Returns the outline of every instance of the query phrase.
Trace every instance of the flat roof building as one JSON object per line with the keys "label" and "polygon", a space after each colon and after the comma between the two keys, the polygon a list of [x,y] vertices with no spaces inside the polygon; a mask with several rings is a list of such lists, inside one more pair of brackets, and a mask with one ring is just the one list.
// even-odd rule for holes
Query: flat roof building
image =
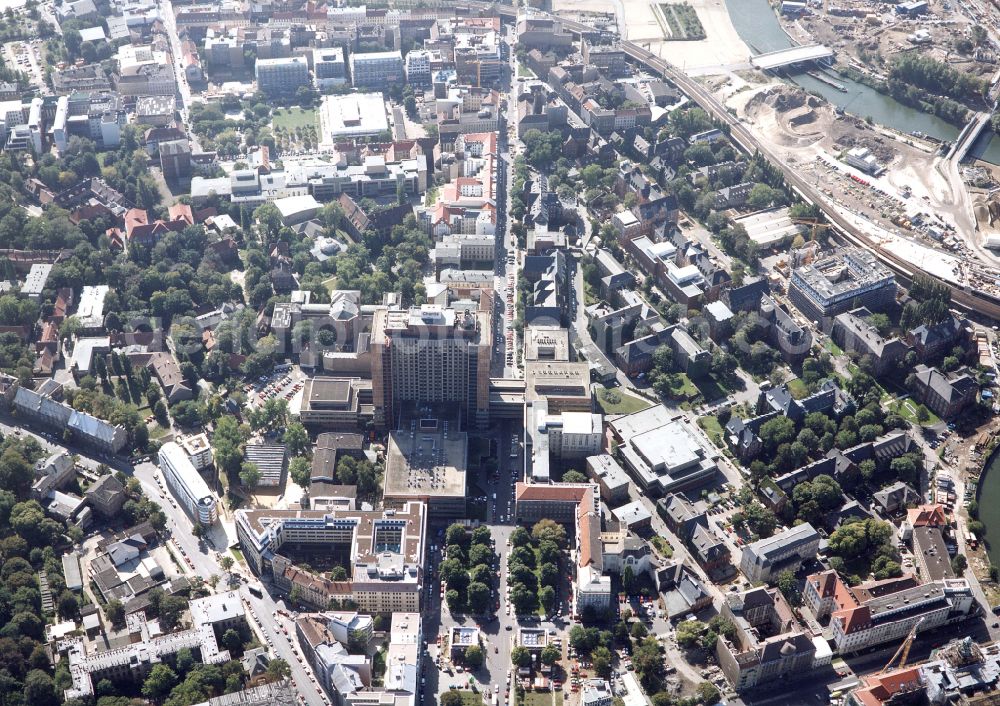
{"label": "flat roof building", "polygon": [[[303,603],[325,607],[333,600],[354,602],[359,611],[376,613],[420,610],[420,586],[426,524],[425,505],[411,501],[400,508],[370,511],[360,510],[340,510],[326,511],[261,509],[236,511],[236,527],[242,553],[251,569],[258,575],[272,576],[279,587],[287,591],[299,585]],[[344,556],[349,579],[342,581],[334,581],[297,567],[281,550],[286,543],[295,548],[309,547]]]}
{"label": "flat roof building", "polygon": [[45,263],[37,263],[32,265],[26,278],[20,289],[21,295],[26,297],[31,300],[36,301],[40,300],[48,278],[54,265]]}
{"label": "flat roof building", "polygon": [[189,516],[203,525],[212,525],[218,520],[216,499],[202,477],[180,445],[172,441],[162,445],[158,454],[158,461],[168,487]]}
{"label": "flat roof building", "polygon": [[387,108],[382,93],[351,93],[353,94],[324,96],[319,111],[321,132],[320,137],[321,142],[335,142],[345,138],[377,135],[389,129]]}
{"label": "flat roof building", "polygon": [[294,94],[299,87],[309,85],[309,69],[306,57],[302,56],[293,56],[284,58],[257,59],[255,63],[255,76],[259,90],[268,95],[285,95]]}
{"label": "flat roof building", "polygon": [[375,310],[371,330],[372,384],[375,424],[391,428],[404,404],[436,405],[456,404],[466,427],[485,428],[489,418],[491,356],[493,351],[491,297],[483,295],[476,309],[459,309],[428,304],[407,309],[380,307]]}
{"label": "flat roof building", "polygon": [[569,360],[569,333],[567,329],[559,326],[551,325],[528,325],[525,330],[525,361],[544,361],[565,362]]}
{"label": "flat roof building", "polygon": [[467,434],[448,427],[450,422],[439,422],[435,419],[420,419],[411,422],[411,428],[391,432],[389,437],[384,478],[384,499],[386,503],[400,503],[416,500],[426,503],[430,517],[464,517],[466,506],[466,480],[468,443]]}
{"label": "flat roof building", "polygon": [[833,251],[810,264],[793,269],[789,287],[789,299],[806,317],[815,322],[863,306],[873,312],[883,311],[895,301],[896,285],[894,276],[877,258],[872,252],[852,247],[845,247]]}
{"label": "flat roof building", "polygon": [[199,471],[205,469],[213,463],[213,458],[212,449],[207,436],[204,432],[199,434],[192,434],[175,439],[187,455],[193,466]]}
{"label": "flat roof building", "polygon": [[626,468],[647,492],[664,494],[703,485],[713,478],[717,470],[717,457],[714,452],[705,448],[690,423],[681,417],[672,417],[671,413],[660,404],[647,409],[612,420],[609,426],[619,446]]}
{"label": "flat roof building", "polygon": [[283,224],[289,226],[304,222],[314,217],[322,205],[311,195],[290,196],[277,199],[272,203],[278,209]]}
{"label": "flat roof building", "polygon": [[94,332],[103,330],[104,324],[104,301],[110,289],[109,285],[87,285],[82,288],[79,305],[75,314],[83,332]]}
{"label": "flat roof building", "polygon": [[588,363],[578,362],[540,360],[527,362],[525,366],[525,401],[530,404],[543,399],[547,401],[549,413],[566,411],[590,412],[592,408],[590,369]]}
{"label": "flat roof building", "polygon": [[356,88],[369,87],[381,87],[404,81],[404,71],[402,55],[399,50],[379,52],[352,53],[349,59],[352,83]]}

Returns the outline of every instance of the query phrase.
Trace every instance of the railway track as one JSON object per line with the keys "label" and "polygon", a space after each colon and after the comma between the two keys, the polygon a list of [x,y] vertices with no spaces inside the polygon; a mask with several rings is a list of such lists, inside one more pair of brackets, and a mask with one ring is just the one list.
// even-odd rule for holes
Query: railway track
{"label": "railway track", "polygon": [[[879,245],[827,203],[813,187],[765,146],[708,91],[669,63],[636,44],[625,40],[619,42],[624,52],[648,69],[675,84],[712,116],[729,127],[731,139],[748,154],[761,153],[780,168],[786,181],[806,202],[816,205],[824,214],[839,237],[848,243],[872,251],[907,286],[918,274],[947,286],[951,294],[952,304],[971,316],[992,322],[1000,322],[1000,297],[964,286],[957,285],[919,268]],[[504,18],[517,18],[517,8],[507,5],[478,2],[466,2],[467,7],[496,12]],[[593,27],[579,22],[558,18],[547,13],[537,13],[561,21],[566,30],[578,35],[596,31]]]}

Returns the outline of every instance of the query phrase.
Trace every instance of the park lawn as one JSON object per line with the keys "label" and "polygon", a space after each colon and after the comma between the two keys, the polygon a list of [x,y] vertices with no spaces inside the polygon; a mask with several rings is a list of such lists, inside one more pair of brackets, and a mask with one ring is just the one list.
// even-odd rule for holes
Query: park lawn
{"label": "park lawn", "polygon": [[613,388],[620,396],[620,402],[614,403],[608,401],[606,396],[610,388],[601,387],[597,387],[597,400],[602,409],[605,414],[628,414],[644,410],[652,406],[649,402],[630,393],[621,388]]}
{"label": "park lawn", "polygon": [[844,352],[832,339],[828,338],[824,341],[824,348],[829,351],[832,355],[839,356],[844,355]]}
{"label": "park lawn", "polygon": [[694,381],[703,399],[707,402],[711,402],[725,397],[729,394],[729,390],[714,377],[709,375]]}
{"label": "park lawn", "polygon": [[715,415],[706,415],[698,418],[698,423],[715,445],[721,448],[724,444],[723,438],[724,432],[722,427]]}
{"label": "park lawn", "polygon": [[[553,692],[533,692],[526,692],[522,700],[522,706],[553,706]],[[557,696],[561,698],[562,691],[556,692]],[[556,706],[559,706],[557,701]]]}
{"label": "park lawn", "polygon": [[917,418],[917,404],[911,398],[893,400],[889,405],[889,410],[897,413],[906,420],[912,424],[926,426],[931,426],[941,421],[930,409],[925,407],[928,414],[928,419],[924,422],[919,422]]}
{"label": "park lawn", "polygon": [[316,109],[303,109],[296,106],[289,108],[283,108],[275,110],[272,117],[272,124],[274,128],[283,127],[288,131],[292,132],[297,128],[304,128],[310,126],[318,126]]}
{"label": "park lawn", "polygon": [[810,395],[809,394],[809,390],[805,383],[799,378],[794,378],[786,383],[789,391],[796,400],[800,400]]}
{"label": "park lawn", "polygon": [[147,426],[150,440],[159,440],[166,436],[171,432],[171,428],[165,428],[154,422]]}
{"label": "park lawn", "polygon": [[[457,692],[461,697],[463,706],[482,706],[483,702],[483,699],[481,694],[468,690],[457,690]],[[466,675],[458,675],[462,677]]]}
{"label": "park lawn", "polygon": [[680,386],[673,391],[677,399],[693,400],[700,394],[700,390],[686,373],[681,372],[677,374],[681,382]]}

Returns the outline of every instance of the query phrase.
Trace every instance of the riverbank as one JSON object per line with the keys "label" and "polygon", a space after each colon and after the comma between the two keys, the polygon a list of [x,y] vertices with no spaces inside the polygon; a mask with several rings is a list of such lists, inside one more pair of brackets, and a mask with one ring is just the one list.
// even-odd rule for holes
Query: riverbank
{"label": "riverbank", "polygon": [[967,549],[969,566],[973,569],[992,605],[1000,605],[1000,587],[991,580],[990,565],[1000,565],[1000,445],[995,445],[991,452],[986,456],[976,484],[975,499],[977,510],[977,519],[986,527],[985,532],[976,550]]}
{"label": "riverbank", "polygon": [[[728,70],[728,67],[747,63],[752,53],[750,48],[746,45],[734,27],[729,11],[724,0],[687,0],[698,16],[705,33],[705,39],[694,41],[664,41],[660,48],[660,56],[679,67],[688,70],[698,69],[703,72],[706,68],[718,67],[720,71]],[[623,0],[626,8],[626,19],[630,17],[633,7],[638,4],[638,0]]]}

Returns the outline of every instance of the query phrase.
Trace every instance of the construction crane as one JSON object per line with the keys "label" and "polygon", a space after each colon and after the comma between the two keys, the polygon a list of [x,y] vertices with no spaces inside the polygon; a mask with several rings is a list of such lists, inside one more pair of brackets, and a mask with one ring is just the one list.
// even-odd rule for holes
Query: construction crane
{"label": "construction crane", "polygon": [[804,225],[809,225],[812,227],[810,240],[815,241],[820,232],[830,228],[830,224],[821,222],[817,219],[813,218],[794,218],[790,220],[794,223]]}
{"label": "construction crane", "polygon": [[883,674],[890,670],[897,657],[900,657],[898,668],[901,669],[905,666],[911,646],[916,636],[919,627],[925,618],[921,617],[913,626],[907,636],[888,662],[878,674]]}

